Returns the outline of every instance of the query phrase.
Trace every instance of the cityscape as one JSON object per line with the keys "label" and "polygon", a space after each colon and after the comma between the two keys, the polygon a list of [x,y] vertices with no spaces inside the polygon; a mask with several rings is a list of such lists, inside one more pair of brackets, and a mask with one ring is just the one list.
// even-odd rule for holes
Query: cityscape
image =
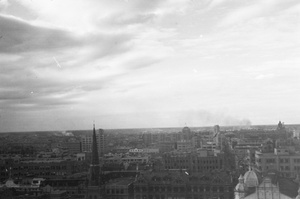
{"label": "cityscape", "polygon": [[0,199],[300,199],[300,36],[300,1],[294,0],[87,0],[0,0]]}
{"label": "cityscape", "polygon": [[149,198],[153,199],[182,198],[218,198],[226,199],[233,198],[237,199],[252,198],[297,198],[300,179],[300,125],[286,125],[280,121],[277,125],[256,126],[244,128],[215,126],[209,127],[190,128],[186,126],[181,128],[141,129],[115,129],[105,130],[96,128],[96,124],[89,130],[34,132],[13,132],[0,134],[0,150],[1,154],[0,171],[0,183],[1,198],[81,198],[94,199],[98,198],[139,199]]}

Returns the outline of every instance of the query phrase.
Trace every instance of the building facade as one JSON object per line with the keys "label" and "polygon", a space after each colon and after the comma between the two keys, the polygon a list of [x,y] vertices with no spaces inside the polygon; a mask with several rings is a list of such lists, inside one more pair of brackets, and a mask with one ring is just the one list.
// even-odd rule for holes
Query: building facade
{"label": "building facade", "polygon": [[253,180],[254,178],[248,177],[248,181],[247,183],[247,179],[240,175],[239,182],[236,186],[234,191],[235,193],[235,199],[293,199],[298,195],[297,192],[299,185],[293,181],[289,179],[278,176],[278,173],[271,172],[267,174],[266,174],[264,178],[258,184],[257,178],[255,182],[256,183],[249,183],[251,179]]}
{"label": "building facade", "polygon": [[257,171],[264,173],[268,172],[270,170],[274,170],[279,171],[281,176],[292,178],[296,178],[298,174],[300,171],[300,153],[294,152],[290,152],[289,149],[283,148],[276,148],[275,147],[274,152],[265,153],[258,151],[256,151],[255,156],[255,163]]}
{"label": "building facade", "polygon": [[[103,157],[106,152],[107,144],[107,142],[104,130],[102,129],[100,129],[96,131],[96,136],[98,151],[99,156],[102,157]],[[82,152],[92,152],[93,135],[91,134],[87,134],[81,137],[81,144]]]}
{"label": "building facade", "polygon": [[206,172],[214,170],[220,170],[224,168],[224,154],[222,153],[214,153],[214,151],[202,149],[201,150],[186,152],[174,151],[169,153],[165,153],[163,156],[163,160],[165,168],[166,169],[186,169],[190,171],[191,172]]}
{"label": "building facade", "polygon": [[193,199],[199,198],[206,199],[233,199],[233,186],[231,178],[228,174],[222,172],[190,174],[186,172],[182,171],[157,171],[155,172],[145,172],[140,175],[134,183],[134,198],[137,199],[157,199],[155,198],[164,199],[172,198]]}

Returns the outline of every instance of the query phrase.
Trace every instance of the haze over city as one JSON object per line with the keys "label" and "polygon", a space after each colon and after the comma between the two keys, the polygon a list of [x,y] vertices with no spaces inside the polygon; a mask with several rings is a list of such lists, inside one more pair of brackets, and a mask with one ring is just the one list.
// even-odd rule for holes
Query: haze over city
{"label": "haze over city", "polygon": [[275,124],[280,120],[290,124],[299,124],[300,112],[299,99],[300,81],[299,77],[300,49],[300,2],[296,0],[203,0],[199,1],[191,0],[91,0],[87,1],[55,0],[44,1],[30,0],[15,1],[0,0],[0,132],[50,130],[90,129],[94,120],[98,128],[129,128],[154,127],[226,125]]}

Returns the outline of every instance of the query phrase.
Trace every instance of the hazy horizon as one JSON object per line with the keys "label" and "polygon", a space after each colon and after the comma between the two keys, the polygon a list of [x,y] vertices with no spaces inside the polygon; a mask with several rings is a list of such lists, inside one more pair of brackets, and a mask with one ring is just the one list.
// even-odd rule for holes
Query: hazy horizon
{"label": "hazy horizon", "polygon": [[[123,131],[132,130],[149,130],[147,131],[154,130],[167,130],[169,133],[171,129],[175,129],[179,131],[180,131],[185,127],[189,127],[192,131],[199,130],[209,130],[213,131],[215,125],[209,126],[191,126],[185,125],[187,126],[178,126],[160,127],[150,127],[130,128],[112,128],[104,129],[106,131],[115,131],[119,130]],[[252,125],[248,126],[244,125],[221,126],[220,125],[220,130],[222,131],[231,130],[252,129],[266,129],[264,130],[276,129],[278,124],[263,124],[259,125]],[[1,133],[37,133],[42,132],[40,133],[47,132],[73,132],[88,131],[92,132],[93,131],[93,127],[92,126],[88,129],[77,129],[57,130],[47,130],[27,131],[18,131],[4,132],[0,132]],[[300,124],[285,124],[284,122],[285,127],[289,130],[300,130]],[[99,129],[103,129],[101,126],[96,126],[96,130]]]}
{"label": "hazy horizon", "polygon": [[38,1],[34,0],[0,0],[0,132],[31,131],[50,131],[74,129],[90,129],[94,120],[98,127],[103,129],[136,128],[156,126],[212,126],[277,124],[279,120],[289,124],[300,123],[300,107],[298,103],[300,99],[300,17],[300,2],[296,0],[277,1],[273,0],[204,0],[200,1],[190,0],[91,0],[87,1],[55,0]]}

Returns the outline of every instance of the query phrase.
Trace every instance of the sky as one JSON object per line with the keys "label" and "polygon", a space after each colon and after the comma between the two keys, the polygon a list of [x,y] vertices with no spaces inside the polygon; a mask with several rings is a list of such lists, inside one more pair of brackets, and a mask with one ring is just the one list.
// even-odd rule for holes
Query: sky
{"label": "sky", "polygon": [[90,129],[94,120],[97,128],[111,129],[123,128],[178,127],[184,126],[241,125],[277,124],[280,119],[287,124],[300,124],[300,1],[294,0],[87,0],[0,0],[0,132],[54,130]]}

